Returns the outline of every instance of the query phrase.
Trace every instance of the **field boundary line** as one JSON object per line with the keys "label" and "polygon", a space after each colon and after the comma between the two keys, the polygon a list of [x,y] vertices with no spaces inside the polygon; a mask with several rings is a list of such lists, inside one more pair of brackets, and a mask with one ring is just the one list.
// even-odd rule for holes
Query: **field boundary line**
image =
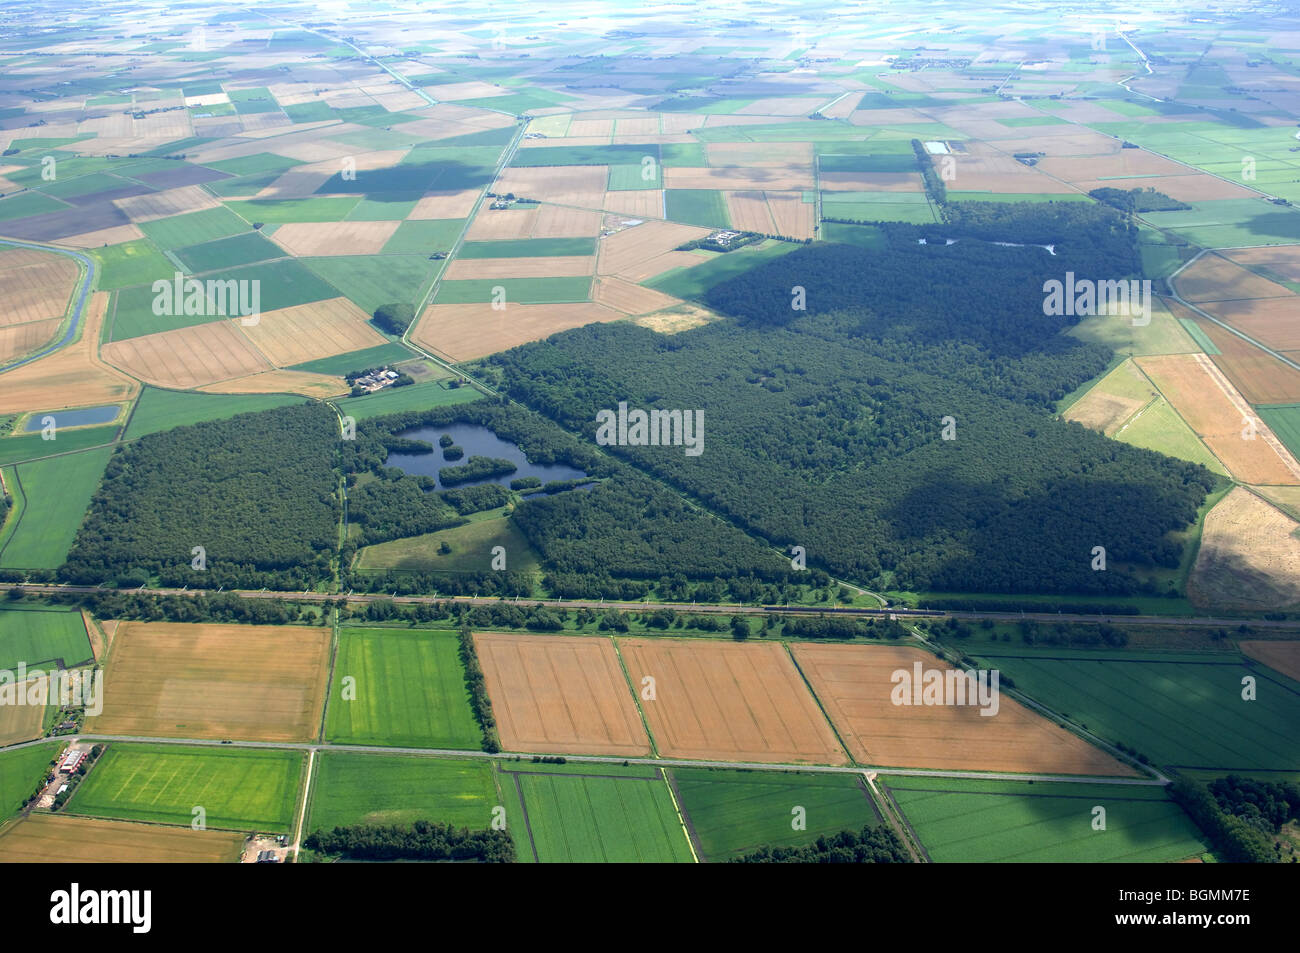
{"label": "field boundary line", "polygon": [[295,829],[293,842],[290,849],[296,861],[301,849],[302,831],[307,817],[312,791],[312,782],[315,770],[316,749],[310,749],[308,755],[304,778],[300,793],[300,808]]}
{"label": "field boundary line", "polygon": [[788,641],[782,639],[781,643],[788,658],[804,684],[806,689],[818,707],[841,749],[848,759],[848,763],[852,765],[857,763],[855,757],[846,744],[838,728],[829,714],[808,678],[797,661]]}
{"label": "field boundary line", "polygon": [[538,852],[531,828],[531,824],[521,782],[517,774],[511,774],[523,817],[525,832],[528,837],[529,846],[533,854],[534,862],[540,863],[540,856]]}
{"label": "field boundary line", "polygon": [[325,737],[333,682],[340,644],[340,636],[338,619],[339,613],[335,608],[332,626],[332,642],[326,684],[317,740],[322,744],[326,743]]}
{"label": "field boundary line", "polygon": [[904,813],[894,800],[884,782],[880,782],[879,789],[876,785],[876,776],[874,772],[863,771],[862,776],[866,783],[868,789],[880,802],[882,806],[881,812],[898,834],[914,860],[919,856],[924,863],[933,863],[927,850]]}
{"label": "field boundary line", "polygon": [[651,758],[659,758],[659,753],[656,740],[640,702],[640,694],[633,683],[616,636],[612,634],[608,637],[613,645],[620,668],[623,673],[642,724],[650,743],[650,752]]}
{"label": "field boundary line", "polygon": [[[999,689],[1013,700],[1042,717],[1048,719],[1086,743],[1100,749],[1122,764],[1128,765],[1142,775],[1155,778],[1155,783],[1163,785],[1171,782],[1154,764],[1147,765],[1123,752],[1114,745],[1072,719],[1057,712],[1036,700],[1018,688],[1003,686]],[[926,646],[939,650],[944,661],[960,666],[965,653],[951,648],[937,640],[931,641],[913,627],[913,632]]]}
{"label": "field boundary line", "polygon": [[694,863],[701,863],[700,857],[696,850],[692,834],[692,828],[687,822],[685,813],[678,799],[676,790],[668,771],[659,768],[660,780],[664,783],[670,797],[677,818],[685,838]]}

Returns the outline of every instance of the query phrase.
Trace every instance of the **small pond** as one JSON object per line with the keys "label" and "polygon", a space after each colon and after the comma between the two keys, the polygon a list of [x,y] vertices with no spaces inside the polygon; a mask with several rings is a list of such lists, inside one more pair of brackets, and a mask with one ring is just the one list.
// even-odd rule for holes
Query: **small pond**
{"label": "small pond", "polygon": [[[502,439],[485,427],[473,424],[453,424],[443,427],[419,427],[402,431],[396,435],[406,439],[423,441],[433,445],[433,453],[418,453],[390,452],[386,465],[398,468],[409,474],[430,476],[438,483],[438,489],[444,488],[438,478],[438,471],[444,467],[465,465],[472,456],[506,459],[517,465],[517,470],[510,474],[458,483],[454,488],[492,483],[508,486],[512,480],[528,477],[536,477],[544,483],[561,480],[573,480],[587,477],[584,471],[562,464],[531,464],[518,446]],[[444,434],[450,435],[455,445],[464,449],[464,456],[455,461],[445,460],[438,439]]]}

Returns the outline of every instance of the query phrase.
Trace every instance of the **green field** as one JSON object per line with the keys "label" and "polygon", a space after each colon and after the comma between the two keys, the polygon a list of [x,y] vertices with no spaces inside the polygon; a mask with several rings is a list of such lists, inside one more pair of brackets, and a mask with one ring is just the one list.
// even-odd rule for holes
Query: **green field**
{"label": "green field", "polygon": [[114,440],[119,425],[111,425],[57,430],[53,440],[45,440],[39,432],[0,438],[0,465],[6,465],[32,459],[79,450],[106,444]]}
{"label": "green field", "polygon": [[[860,776],[845,774],[808,774],[768,771],[740,771],[698,768],[676,768],[671,770],[681,805],[705,859],[718,862],[767,846],[797,846],[811,843],[819,836],[876,825],[879,821]],[[794,808],[804,807],[806,826],[804,830],[794,830]]]}
{"label": "green field", "polygon": [[[1189,817],[1158,788],[1114,785],[901,777],[881,779],[934,862],[979,863],[1002,862],[1170,862],[1203,853],[1206,849]],[[1105,830],[1093,830],[1093,808],[1105,808]]]}
{"label": "green field", "polygon": [[663,187],[661,166],[657,163],[610,165],[607,188],[612,191],[631,191],[649,189],[659,189]]}
{"label": "green field", "polygon": [[382,254],[387,255],[403,254],[427,256],[439,252],[449,252],[465,225],[465,221],[461,219],[434,219],[402,222],[382,248]]}
{"label": "green field", "polygon": [[494,301],[495,288],[504,288],[504,302],[522,304],[583,302],[589,300],[592,278],[585,276],[575,277],[478,279],[443,281],[439,286],[433,302],[440,304],[457,303],[485,303]]}
{"label": "green field", "polygon": [[747,246],[728,253],[714,253],[712,257],[701,264],[686,268],[674,269],[643,283],[650,287],[676,297],[687,299],[699,299],[712,287],[771,259],[787,253],[801,246],[787,242],[770,241],[758,246]]}
{"label": "green field", "polygon": [[114,290],[138,284],[151,283],[156,279],[171,279],[176,271],[175,266],[148,241],[142,239],[101,248],[87,249],[88,253],[98,261],[100,267],[97,279],[97,287],[101,290]]}
{"label": "green field", "polygon": [[353,371],[358,371],[408,360],[415,356],[410,350],[395,342],[390,342],[370,348],[319,359],[294,366],[289,369],[309,372],[341,376]]}
{"label": "green field", "polygon": [[4,221],[63,210],[70,206],[40,192],[28,191],[9,196],[0,201],[0,221]]}
{"label": "green field", "polygon": [[62,564],[79,528],[113,450],[110,446],[21,464],[14,469],[24,500],[24,507],[12,534],[7,534],[0,550],[0,568],[53,569]]}
{"label": "green field", "polygon": [[665,201],[665,217],[670,221],[706,227],[729,227],[731,223],[722,193],[717,190],[695,189],[668,189],[664,191]]}
{"label": "green field", "polygon": [[842,219],[857,222],[895,221],[916,224],[930,224],[939,220],[935,211],[928,203],[906,202],[876,202],[842,201],[835,198],[840,193],[824,192],[822,196],[821,211],[823,219]]}
{"label": "green field", "polygon": [[465,242],[458,252],[457,258],[472,259],[519,257],[580,256],[588,256],[596,254],[596,240],[592,238],[540,238],[528,239]]}
{"label": "green field", "polygon": [[[533,572],[540,568],[539,558],[526,538],[508,518],[474,520],[464,525],[427,534],[395,540],[366,547],[360,552],[356,569],[385,571],[391,569],[421,571],[477,572],[491,569],[492,547],[503,546],[508,557],[507,569],[514,572]],[[444,541],[450,546],[451,552],[444,554],[438,550]]]}
{"label": "green field", "polygon": [[[1293,770],[1300,761],[1300,737],[1292,728],[1300,722],[1300,686],[1261,666],[1248,667],[1238,657],[1208,656],[1204,661],[1168,660],[1157,654],[1108,657],[1104,654],[1054,652],[1051,656],[1005,655],[994,649],[977,657],[1009,675],[1027,695],[1082,724],[1106,740],[1121,741],[1162,765],[1242,770]],[[1257,677],[1258,700],[1242,700],[1242,678],[1248,674]]]}
{"label": "green field", "polygon": [[360,420],[387,414],[470,402],[483,396],[478,390],[468,386],[457,388],[443,387],[439,381],[429,381],[399,388],[388,388],[378,393],[355,398],[345,398],[337,401],[337,405],[342,413]]}
{"label": "green field", "polygon": [[1257,408],[1261,418],[1294,455],[1300,456],[1300,404],[1261,406]]}
{"label": "green field", "polygon": [[414,308],[419,305],[435,277],[440,273],[443,263],[429,260],[424,255],[385,255],[379,256],[319,257],[299,259],[312,271],[327,281],[368,314],[389,303],[406,303]]}
{"label": "green field", "polygon": [[0,670],[14,671],[20,662],[31,668],[49,668],[57,660],[61,660],[63,667],[72,667],[92,659],[92,650],[80,612],[73,609],[20,608],[11,606],[0,610]]}
{"label": "green field", "polygon": [[[413,211],[420,197],[420,193],[370,193],[358,203],[348,215],[348,221],[402,221]],[[359,135],[368,137],[373,134],[368,132]],[[372,144],[369,148],[382,148]]]}
{"label": "green field", "polygon": [[906,153],[843,154],[823,154],[818,157],[819,171],[823,173],[896,173],[919,172],[918,161],[914,153],[910,151]]}
{"label": "green field", "polygon": [[[296,259],[286,258],[277,261],[257,263],[207,274],[202,280],[260,282],[248,288],[257,288],[262,313],[293,306],[338,297],[340,292]],[[155,293],[150,285],[138,285],[118,292],[112,326],[112,340],[116,341],[225,319],[210,302],[203,314],[154,314]],[[226,311],[234,314],[239,302],[227,301]]]}
{"label": "green field", "polygon": [[161,248],[167,250],[204,243],[241,234],[249,230],[249,225],[235,213],[222,206],[179,215],[140,224],[140,229]]}
{"label": "green field", "polygon": [[340,630],[338,652],[334,666],[325,737],[335,743],[478,749],[481,743],[481,731],[471,710],[463,666],[460,660],[456,633],[424,630],[347,628]]}
{"label": "green field", "polygon": [[1201,464],[1212,471],[1227,476],[1226,471],[1222,464],[1210,451],[1185,421],[1162,396],[1114,433],[1114,438],[1131,445],[1153,450],[1180,459]]}
{"label": "green field", "polygon": [[301,752],[115,743],[100,758],[67,805],[68,813],[190,826],[196,806],[205,809],[207,828],[286,833],[291,827],[304,758]]}
{"label": "green field", "polygon": [[331,196],[294,199],[256,199],[225,203],[227,207],[250,223],[332,222],[344,220],[360,200],[359,196]]}
{"label": "green field", "polygon": [[409,755],[380,755],[327,751],[321,753],[312,790],[307,832],[360,824],[407,825],[419,820],[439,821],[473,829],[487,829],[492,821],[492,809],[502,802],[496,791],[491,763],[486,760],[455,760]]}
{"label": "green field", "polygon": [[515,167],[567,166],[582,165],[625,165],[634,164],[639,166],[644,156],[651,156],[658,161],[660,147],[655,144],[636,144],[553,146],[542,148],[520,148],[510,162]]}
{"label": "green field", "polygon": [[243,413],[263,410],[303,402],[302,396],[275,394],[227,395],[172,391],[146,386],[139,397],[123,437],[130,440],[146,435],[204,421],[226,419]]}
{"label": "green field", "polygon": [[690,862],[692,858],[686,835],[677,816],[666,783],[660,778],[649,779],[530,773],[528,764],[502,764],[503,785],[513,772],[528,816],[524,831],[517,822],[512,827],[519,849],[527,851],[530,837],[537,861],[546,862],[650,862]]}
{"label": "green field", "polygon": [[0,753],[0,824],[17,814],[24,800],[33,793],[49,769],[49,765],[60,749],[60,743],[47,743]]}
{"label": "green field", "polygon": [[819,233],[824,240],[854,245],[866,248],[882,248],[886,245],[883,234],[877,226],[822,222]]}
{"label": "green field", "polygon": [[191,273],[200,273],[219,269],[230,268],[278,258],[287,257],[285,251],[256,232],[246,231],[241,234],[176,249],[172,252],[184,263]]}

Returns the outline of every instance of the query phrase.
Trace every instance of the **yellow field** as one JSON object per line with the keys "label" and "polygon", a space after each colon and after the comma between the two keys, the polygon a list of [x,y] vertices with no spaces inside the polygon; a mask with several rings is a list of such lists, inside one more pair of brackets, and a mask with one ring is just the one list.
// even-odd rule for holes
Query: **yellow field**
{"label": "yellow field", "polygon": [[270,370],[271,365],[241,332],[241,328],[234,322],[220,320],[110,343],[101,348],[105,360],[146,382],[169,389],[187,389]]}
{"label": "yellow field", "polygon": [[256,325],[242,326],[238,317],[229,322],[237,332],[245,335],[276,367],[285,367],[339,354],[382,345],[387,339],[369,324],[367,315],[348,299],[340,297],[290,307],[264,313]]}
{"label": "yellow field", "polygon": [[427,307],[413,335],[415,342],[456,362],[478,358],[546,337],[559,331],[594,323],[622,319],[626,314],[593,302],[555,304],[509,304],[504,310],[494,310],[489,303],[435,304]]}
{"label": "yellow field", "polygon": [[282,224],[274,233],[273,240],[292,254],[298,257],[357,255],[377,255],[398,228],[399,221],[378,221],[373,222],[311,222]]}
{"label": "yellow field", "polygon": [[1187,587],[1188,599],[1198,607],[1221,609],[1280,610],[1300,606],[1300,539],[1295,536],[1300,524],[1244,488],[1236,487],[1215,506],[1205,519],[1201,545]]}
{"label": "yellow field", "polygon": [[15,413],[27,411],[56,410],[68,407],[119,402],[133,396],[139,389],[140,384],[101,361],[98,356],[98,344],[103,320],[110,295],[98,291],[89,297],[79,340],[35,362],[6,372],[0,392],[0,413]]}
{"label": "yellow field", "polygon": [[2,248],[0,252],[0,328],[62,317],[67,309],[78,275],[77,263],[65,255],[22,248]]}
{"label": "yellow field", "polygon": [[227,863],[238,861],[244,840],[243,833],[205,830],[68,816],[33,813],[7,829],[0,837],[0,862],[11,863]]}
{"label": "yellow field", "polygon": [[104,675],[104,713],[86,720],[88,733],[272,741],[308,741],[317,736],[328,675],[331,638],[328,630],[304,627],[122,622],[115,637]]}

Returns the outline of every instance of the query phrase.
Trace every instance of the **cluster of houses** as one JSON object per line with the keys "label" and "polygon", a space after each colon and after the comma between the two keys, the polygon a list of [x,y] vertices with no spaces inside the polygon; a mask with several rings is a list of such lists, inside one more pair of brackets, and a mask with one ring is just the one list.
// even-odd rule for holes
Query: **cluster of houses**
{"label": "cluster of houses", "polygon": [[359,387],[369,393],[375,392],[394,384],[399,376],[398,372],[385,368],[381,368],[358,378],[353,383],[354,388]]}

